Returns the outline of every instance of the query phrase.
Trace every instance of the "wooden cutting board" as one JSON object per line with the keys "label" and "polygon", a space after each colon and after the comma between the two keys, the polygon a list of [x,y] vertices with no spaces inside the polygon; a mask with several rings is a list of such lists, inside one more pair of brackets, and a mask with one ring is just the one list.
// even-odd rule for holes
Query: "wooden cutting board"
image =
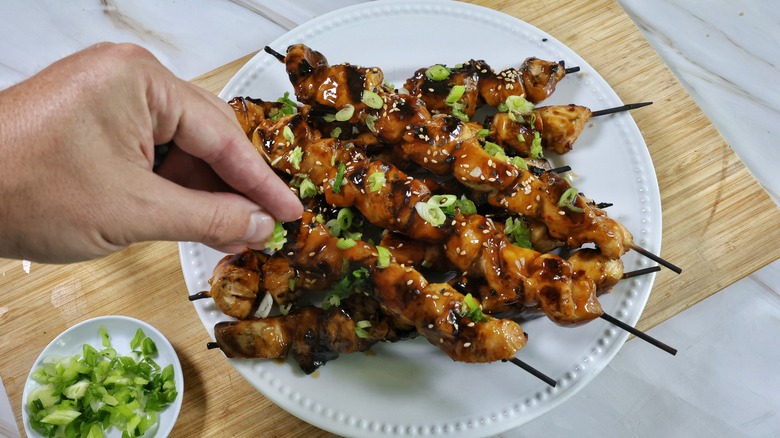
{"label": "wooden cutting board", "polygon": [[[653,110],[636,111],[634,116],[654,160],[663,203],[663,256],[685,269],[681,276],[662,270],[638,327],[645,329],[652,327],[780,257],[780,211],[729,148],[616,2],[609,0],[523,2],[482,0],[470,2],[508,13],[543,29],[577,52],[603,76],[625,103],[653,99]],[[175,244],[159,242],[134,245],[126,250],[100,260],[63,266],[32,264],[28,274],[20,261],[0,260],[0,372],[21,430],[21,403],[24,381],[37,355],[54,336],[75,323],[94,316],[120,314],[141,318],[161,330],[176,348],[185,371],[184,403],[172,436],[231,436],[298,437],[331,436],[281,410],[245,382],[219,353],[204,349],[209,338],[187,296]],[[216,94],[250,57],[244,57],[192,81]]]}

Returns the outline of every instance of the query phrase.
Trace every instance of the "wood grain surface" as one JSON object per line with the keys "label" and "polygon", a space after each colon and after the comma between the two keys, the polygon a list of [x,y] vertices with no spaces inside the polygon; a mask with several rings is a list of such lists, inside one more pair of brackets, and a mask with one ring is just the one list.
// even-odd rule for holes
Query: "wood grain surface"
{"label": "wood grain surface", "polygon": [[[656,168],[663,204],[663,256],[684,268],[682,275],[661,271],[639,326],[646,330],[780,257],[780,211],[726,144],[616,2],[608,0],[522,2],[481,0],[472,2],[516,16],[553,35],[584,58],[607,80],[624,102],[654,100],[653,111],[636,111],[634,116],[644,136]],[[119,314],[139,318],[158,328],[176,348],[185,373],[184,403],[172,436],[230,436],[305,437],[332,436],[282,411],[244,381],[219,352],[206,350],[205,343],[210,340],[187,296],[175,242],[142,243],[100,260],[69,265],[45,265],[33,263],[26,272],[21,261],[0,259],[0,372],[21,430],[22,389],[28,373],[39,352],[59,333],[75,323],[98,315]],[[248,56],[193,80],[196,84],[216,93],[247,60]]]}

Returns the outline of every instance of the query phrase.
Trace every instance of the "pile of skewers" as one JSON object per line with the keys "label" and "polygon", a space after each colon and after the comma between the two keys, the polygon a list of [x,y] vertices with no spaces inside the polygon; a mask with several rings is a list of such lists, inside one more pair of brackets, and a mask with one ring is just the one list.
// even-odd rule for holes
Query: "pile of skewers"
{"label": "pile of skewers", "polygon": [[[237,319],[215,325],[215,341],[208,345],[236,358],[293,358],[307,374],[341,354],[365,351],[379,341],[390,342],[421,336],[458,362],[511,361],[554,386],[556,382],[516,357],[528,338],[517,321],[541,315],[562,326],[577,326],[601,317],[675,355],[675,350],[603,312],[598,299],[622,279],[655,271],[659,267],[624,273],[621,256],[632,249],[679,273],[680,269],[634,244],[631,232],[604,212],[610,204],[596,203],[579,192],[564,175],[568,168],[553,169],[543,157],[544,151],[566,154],[591,117],[645,106],[647,102],[596,112],[578,105],[538,106],[564,77],[579,70],[560,63],[527,58],[520,67],[496,72],[483,61],[471,61],[449,68],[442,64],[420,69],[399,89],[385,82],[381,69],[347,64],[330,65],[322,54],[298,43],[282,54],[266,47],[266,51],[284,63],[298,103],[286,96],[275,101],[236,97],[229,102],[245,132],[259,152],[300,197],[306,208],[301,220],[278,227],[267,251],[247,250],[220,260],[210,281],[211,290],[192,295],[191,299],[211,297],[222,312]],[[320,305],[306,304],[317,291],[327,291]]]}

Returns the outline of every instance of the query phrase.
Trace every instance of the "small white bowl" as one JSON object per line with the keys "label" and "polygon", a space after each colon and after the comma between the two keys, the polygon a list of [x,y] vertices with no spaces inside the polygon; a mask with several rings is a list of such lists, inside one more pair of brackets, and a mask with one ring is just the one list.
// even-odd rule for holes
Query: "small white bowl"
{"label": "small white bowl", "polygon": [[[184,388],[181,364],[172,345],[159,331],[147,323],[131,317],[113,315],[93,318],[74,325],[60,334],[43,350],[34,363],[25,383],[22,404],[23,424],[28,437],[43,437],[40,433],[32,429],[29,421],[28,394],[40,384],[31,378],[33,373],[40,366],[44,358],[54,355],[64,357],[82,353],[82,345],[89,344],[99,350],[103,349],[100,333],[100,326],[106,327],[113,348],[121,355],[128,355],[130,351],[130,343],[139,327],[157,345],[158,355],[153,359],[162,368],[173,363],[175,381],[178,397],[168,408],[158,414],[158,423],[143,436],[146,437],[165,437],[169,435],[177,419],[182,403]],[[122,433],[114,428],[106,435],[110,437],[120,437]]]}

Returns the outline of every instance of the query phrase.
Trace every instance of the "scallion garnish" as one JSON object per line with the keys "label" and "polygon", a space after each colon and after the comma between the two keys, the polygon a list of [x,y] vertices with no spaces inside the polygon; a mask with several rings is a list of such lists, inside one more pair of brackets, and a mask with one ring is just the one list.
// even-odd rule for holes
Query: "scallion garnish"
{"label": "scallion garnish", "polygon": [[339,127],[337,127],[332,130],[331,129],[330,136],[332,138],[337,138],[341,135],[342,129]]}
{"label": "scallion garnish", "polygon": [[434,206],[425,202],[419,202],[415,204],[415,209],[418,214],[426,221],[430,223],[431,225],[436,226],[442,225],[446,221],[446,216],[440,207]]}
{"label": "scallion garnish", "polygon": [[425,76],[429,79],[435,81],[440,81],[446,79],[450,76],[450,69],[449,69],[443,65],[438,64],[430,67],[425,71]]}
{"label": "scallion garnish", "polygon": [[342,187],[344,174],[346,167],[344,163],[339,163],[339,164],[336,177],[334,181],[333,188],[333,192],[335,193],[339,193]]}
{"label": "scallion garnish", "polygon": [[284,139],[288,141],[291,144],[293,144],[295,139],[294,134],[292,130],[289,125],[285,125],[283,129],[283,135]]}
{"label": "scallion garnish", "polygon": [[483,322],[490,320],[483,313],[479,303],[469,292],[464,298],[462,304],[463,315],[475,322]]}
{"label": "scallion garnish", "polygon": [[335,120],[342,122],[347,121],[351,119],[354,113],[354,106],[350,104],[347,104],[335,114]]}
{"label": "scallion garnish", "polygon": [[558,202],[558,207],[565,207],[572,211],[580,213],[584,211],[583,209],[574,205],[577,199],[578,191],[576,188],[571,187],[562,194]]}
{"label": "scallion garnish", "polygon": [[303,151],[300,146],[296,146],[290,153],[288,157],[288,160],[293,166],[296,170],[300,170],[300,164],[302,160],[303,155]]}
{"label": "scallion garnish", "polygon": [[276,221],[274,228],[271,236],[264,246],[267,249],[273,251],[278,251],[286,242],[286,238],[287,232],[284,228],[281,222]]}
{"label": "scallion garnish", "polygon": [[378,118],[375,116],[369,114],[365,116],[365,121],[366,125],[369,130],[370,131],[375,133],[376,131],[375,123]]}
{"label": "scallion garnish", "polygon": [[524,158],[517,156],[515,156],[510,158],[510,163],[519,168],[524,170],[528,170],[528,166]]}
{"label": "scallion garnish", "polygon": [[386,182],[385,172],[374,172],[368,176],[369,188],[370,192],[375,192],[379,191],[383,187]]}
{"label": "scallion garnish", "polygon": [[487,152],[491,155],[502,161],[509,160],[503,148],[497,144],[492,142],[487,141],[489,142],[485,142],[484,149]]}
{"label": "scallion garnish", "polygon": [[306,176],[300,183],[299,192],[299,198],[304,199],[316,196],[318,192],[316,185]]}
{"label": "scallion garnish", "polygon": [[507,97],[505,104],[508,112],[513,113],[517,115],[523,115],[533,112],[534,106],[531,102],[527,101],[523,96],[512,95]]}
{"label": "scallion garnish", "polygon": [[451,89],[448,95],[445,99],[445,103],[449,105],[453,104],[459,101],[464,94],[465,93],[466,87],[462,85],[454,85]]}
{"label": "scallion garnish", "polygon": [[354,239],[348,238],[340,238],[337,242],[336,246],[339,249],[345,250],[353,247],[356,246],[356,242]]}
{"label": "scallion garnish", "polygon": [[508,236],[510,241],[517,246],[525,248],[532,248],[530,237],[530,230],[524,220],[520,218],[514,218],[510,217],[505,221],[504,233]]}
{"label": "scallion garnish", "polygon": [[377,268],[383,269],[389,267],[391,259],[391,254],[390,250],[384,247],[377,245],[376,248],[378,253]]}
{"label": "scallion garnish", "polygon": [[427,202],[429,205],[441,208],[445,208],[451,206],[456,202],[457,198],[456,195],[446,194],[444,195],[435,195],[431,196]]}
{"label": "scallion garnish", "polygon": [[530,157],[537,159],[543,156],[540,133],[536,130],[534,133],[534,138],[531,145],[530,152]]}
{"label": "scallion garnish", "polygon": [[374,92],[370,90],[364,90],[362,94],[361,101],[363,103],[369,107],[375,109],[381,109],[384,105],[384,101],[381,96]]}
{"label": "scallion garnish", "polygon": [[357,336],[363,339],[368,338],[369,334],[366,329],[372,326],[371,322],[367,320],[361,320],[356,323],[354,330]]}

